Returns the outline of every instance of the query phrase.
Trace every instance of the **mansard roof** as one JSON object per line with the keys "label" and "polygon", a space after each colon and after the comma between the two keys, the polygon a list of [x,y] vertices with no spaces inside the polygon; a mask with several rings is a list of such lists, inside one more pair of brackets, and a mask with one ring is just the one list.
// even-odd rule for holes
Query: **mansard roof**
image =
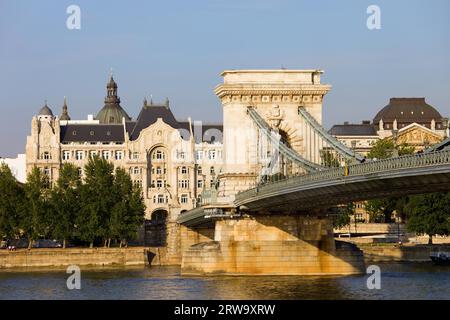
{"label": "mansard roof", "polygon": [[135,140],[138,138],[141,131],[156,122],[158,118],[161,118],[164,122],[172,127],[177,129],[179,128],[179,124],[170,109],[165,106],[161,105],[144,105],[141,110],[136,121],[134,126],[131,131],[129,131],[130,140]]}
{"label": "mansard roof", "polygon": [[61,125],[61,142],[123,142],[125,141],[124,136],[123,124],[70,124],[66,125]]}
{"label": "mansard roof", "polygon": [[377,134],[375,126],[369,123],[356,124],[352,124],[344,123],[345,124],[334,125],[329,131],[330,134],[334,136],[377,136]]}

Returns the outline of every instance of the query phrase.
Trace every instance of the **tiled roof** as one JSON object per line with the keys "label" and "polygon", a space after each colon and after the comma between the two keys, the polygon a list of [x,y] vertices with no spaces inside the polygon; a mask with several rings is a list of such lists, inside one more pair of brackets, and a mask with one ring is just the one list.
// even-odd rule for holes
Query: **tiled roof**
{"label": "tiled roof", "polygon": [[329,131],[330,134],[334,136],[375,136],[377,135],[375,127],[371,124],[343,124],[341,125],[334,125]]}
{"label": "tiled roof", "polygon": [[66,125],[61,125],[61,142],[124,142],[124,132],[122,124],[70,124]]}

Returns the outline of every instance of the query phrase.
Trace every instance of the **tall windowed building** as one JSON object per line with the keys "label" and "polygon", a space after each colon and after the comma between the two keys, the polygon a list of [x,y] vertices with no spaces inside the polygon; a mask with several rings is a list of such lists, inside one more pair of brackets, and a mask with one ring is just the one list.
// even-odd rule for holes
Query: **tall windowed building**
{"label": "tall windowed building", "polygon": [[162,105],[144,101],[139,114],[134,120],[120,104],[117,84],[111,75],[107,87],[107,93],[103,106],[96,116],[88,116],[88,120],[72,120],[69,114],[69,108],[65,99],[60,117],[56,116],[46,103],[31,121],[31,134],[27,137],[26,152],[26,168],[28,173],[35,165],[54,182],[58,177],[61,166],[67,162],[73,163],[80,168],[80,173],[91,156],[97,155],[128,171],[134,183],[141,186],[147,209],[146,214],[147,225],[161,224],[165,228],[175,221],[179,214],[196,206],[199,201],[202,190],[221,172],[222,138],[222,125],[192,123],[188,121],[178,121],[171,111],[168,98]]}

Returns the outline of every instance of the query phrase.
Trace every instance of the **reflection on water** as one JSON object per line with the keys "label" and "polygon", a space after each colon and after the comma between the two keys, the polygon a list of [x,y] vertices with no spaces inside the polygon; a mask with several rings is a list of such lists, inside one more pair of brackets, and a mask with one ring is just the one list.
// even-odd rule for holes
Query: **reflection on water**
{"label": "reflection on water", "polygon": [[180,269],[176,267],[118,268],[82,270],[81,290],[68,290],[66,286],[67,274],[62,270],[53,270],[24,272],[0,271],[0,299],[284,299],[450,299],[450,267],[436,266],[426,263],[417,264],[379,264],[382,273],[380,290],[369,290],[366,286],[367,275],[340,277],[271,276],[210,276],[206,277],[180,276]]}

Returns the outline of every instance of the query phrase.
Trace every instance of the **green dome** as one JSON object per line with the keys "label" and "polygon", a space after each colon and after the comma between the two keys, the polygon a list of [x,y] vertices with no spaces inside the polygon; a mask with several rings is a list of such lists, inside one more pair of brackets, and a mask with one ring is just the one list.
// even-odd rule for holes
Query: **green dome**
{"label": "green dome", "polygon": [[107,103],[99,112],[96,117],[96,119],[100,121],[100,123],[112,124],[115,123],[122,123],[122,118],[125,118],[126,121],[130,121],[131,119],[125,111],[119,104],[109,104]]}

